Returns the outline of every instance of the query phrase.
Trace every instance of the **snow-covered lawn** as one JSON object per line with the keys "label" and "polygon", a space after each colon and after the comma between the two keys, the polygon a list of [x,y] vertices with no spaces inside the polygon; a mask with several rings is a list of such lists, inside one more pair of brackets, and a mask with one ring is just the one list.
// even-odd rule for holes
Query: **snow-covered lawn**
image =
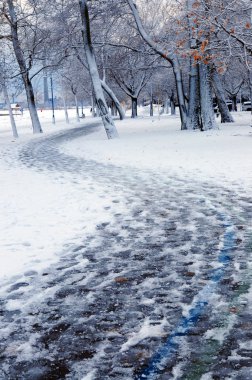
{"label": "snow-covered lawn", "polygon": [[[100,185],[94,184],[93,191],[85,191],[86,183],[76,187],[75,179],[59,175],[57,179],[47,172],[41,173],[21,165],[18,160],[18,151],[31,139],[42,139],[46,135],[79,125],[75,120],[74,110],[70,111],[71,125],[64,124],[64,111],[56,111],[56,127],[51,122],[51,111],[44,111],[39,114],[45,134],[33,137],[27,113],[16,117],[20,138],[15,141],[11,136],[8,117],[0,118],[1,184],[0,208],[1,212],[0,227],[1,234],[0,267],[0,278],[6,278],[33,269],[40,270],[56,259],[63,247],[75,242],[86,233],[91,231],[105,216],[104,207],[110,203],[110,196],[105,200],[101,197],[102,189]],[[235,114],[236,124],[221,125],[219,130],[202,133],[197,131],[180,131],[178,116],[165,116],[150,118],[142,115],[136,120],[127,119],[116,123],[121,138],[108,141],[102,128],[97,132],[63,144],[60,149],[71,156],[81,157],[115,165],[142,168],[164,173],[168,176],[176,174],[184,178],[215,182],[252,196],[252,138],[251,117],[249,111]],[[93,121],[88,117],[82,123]],[[87,108],[86,115],[90,114]]]}
{"label": "snow-covered lawn", "polygon": [[150,118],[146,117],[140,117],[136,120],[128,119],[116,123],[120,136],[119,140],[106,141],[104,131],[84,137],[65,145],[64,151],[74,155],[91,158],[104,163],[112,163],[118,165],[128,165],[140,168],[147,168],[157,171],[166,171],[168,175],[174,173],[200,180],[213,181],[222,185],[230,186],[234,184],[243,191],[252,192],[252,118],[249,112],[239,112],[235,114],[236,122],[231,124],[219,124],[219,130],[210,131],[202,133],[198,131],[179,131],[180,121],[178,117],[168,116]]}
{"label": "snow-covered lawn", "polygon": [[[56,111],[56,119],[61,120],[54,126],[51,122],[51,112],[45,111],[39,114],[45,134],[38,136],[32,135],[28,114],[16,118],[20,136],[17,141],[12,138],[8,126],[8,117],[0,117],[0,144],[1,158],[0,162],[1,182],[0,211],[1,209],[0,228],[0,279],[6,279],[14,275],[20,275],[25,271],[42,269],[57,259],[57,255],[64,250],[64,245],[69,246],[73,241],[76,243],[84,228],[87,233],[103,217],[101,203],[99,196],[99,189],[92,194],[85,192],[85,197],[81,196],[81,190],[76,188],[74,182],[62,178],[57,180],[45,173],[39,173],[20,164],[18,154],[21,148],[32,139],[43,139],[47,135],[80,125],[75,122],[74,109],[71,114],[72,122],[69,126],[64,123],[64,115],[62,111]],[[85,226],[83,226],[83,214],[85,214]],[[97,205],[91,209],[90,204]]]}

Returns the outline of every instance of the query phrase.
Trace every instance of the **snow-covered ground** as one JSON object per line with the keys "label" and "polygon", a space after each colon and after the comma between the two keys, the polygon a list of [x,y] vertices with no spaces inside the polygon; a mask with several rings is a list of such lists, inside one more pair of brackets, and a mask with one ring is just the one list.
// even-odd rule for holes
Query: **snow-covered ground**
{"label": "snow-covered ground", "polygon": [[[99,197],[103,189],[97,188],[91,193],[85,192],[85,197],[81,196],[82,189],[76,187],[74,181],[54,181],[45,173],[39,173],[19,165],[17,160],[19,149],[31,139],[42,139],[47,135],[80,125],[75,120],[75,110],[70,110],[71,125],[64,123],[64,111],[56,111],[56,125],[51,124],[51,111],[42,110],[39,114],[45,134],[33,137],[27,112],[22,116],[16,116],[20,139],[14,140],[11,136],[8,117],[2,116],[0,120],[0,141],[1,159],[0,163],[1,179],[1,189],[0,206],[1,212],[0,227],[1,235],[0,266],[0,278],[7,278],[13,275],[19,275],[25,270],[40,269],[57,259],[57,254],[64,244],[69,245],[78,238],[83,230],[83,214],[85,211],[85,231],[90,232],[103,217],[104,203],[109,203],[109,195],[106,202]],[[177,174],[181,177],[213,182],[252,195],[252,139],[251,116],[249,112],[239,112],[235,114],[235,124],[219,124],[219,130],[201,133],[197,131],[180,131],[178,116],[156,116],[150,118],[144,114],[148,111],[140,110],[140,117],[136,120],[128,119],[115,122],[121,139],[107,141],[103,128],[87,136],[84,136],[61,145],[61,150],[70,155],[121,166],[129,166],[162,172],[168,175]],[[88,116],[82,123],[93,121]],[[89,116],[89,108],[84,111]]]}
{"label": "snow-covered ground", "polygon": [[180,121],[178,116],[164,116],[151,118],[142,116],[137,120],[127,119],[122,122],[117,122],[120,140],[105,141],[105,135],[103,129],[98,133],[80,139],[65,145],[65,152],[76,155],[97,160],[104,163],[111,163],[124,166],[128,165],[140,168],[150,168],[157,172],[162,171],[172,174],[174,173],[200,180],[205,180],[228,186],[235,185],[243,191],[247,191],[252,195],[252,153],[251,149],[252,139],[252,118],[250,112],[237,112],[234,117],[236,122],[231,124],[219,124],[219,130],[210,131],[202,133],[198,131],[179,131]]}
{"label": "snow-covered ground", "polygon": [[[225,378],[235,379],[237,362],[240,378],[251,378],[250,342],[251,310],[251,282],[252,148],[251,117],[249,113],[236,113],[236,124],[220,125],[219,130],[206,132],[180,131],[178,116],[146,117],[147,109],[141,109],[138,120],[127,119],[116,123],[121,139],[107,141],[103,128],[98,126],[97,121],[88,117],[79,124],[75,121],[74,110],[70,111],[71,125],[65,125],[63,111],[56,111],[57,125],[52,125],[50,111],[39,112],[44,134],[37,136],[32,135],[27,113],[16,117],[20,138],[15,141],[11,136],[7,118],[3,115],[0,120],[1,179],[0,218],[0,294],[1,316],[0,350],[3,354],[0,375],[3,379],[14,378],[20,373],[24,379],[58,378],[102,380],[111,374],[111,378],[132,380],[134,371],[139,371],[139,379],[146,378],[143,368],[150,374],[154,366],[157,371],[165,369],[164,379],[172,367],[172,379],[182,379],[189,369],[188,379],[193,379],[200,362],[202,379]],[[175,345],[178,351],[175,360],[171,354]]]}
{"label": "snow-covered ground", "polygon": [[[57,255],[64,245],[68,246],[74,239],[75,243],[83,228],[83,213],[85,213],[85,219],[91,222],[84,225],[87,232],[102,218],[102,207],[99,207],[99,191],[80,197],[80,192],[76,191],[74,183],[66,181],[55,181],[45,173],[40,173],[30,170],[19,164],[18,155],[21,148],[29,141],[33,139],[43,139],[47,135],[80,125],[75,120],[75,111],[70,109],[71,125],[64,124],[64,111],[56,111],[56,125],[51,124],[51,111],[44,111],[39,114],[45,134],[38,136],[32,135],[31,127],[27,111],[23,116],[17,116],[16,120],[20,137],[16,140],[11,137],[8,117],[0,117],[0,141],[1,159],[0,163],[1,181],[1,187],[0,208],[1,212],[0,227],[0,279],[7,279],[15,275],[20,275],[25,271],[42,269],[57,259]],[[95,207],[90,211],[90,204],[96,204],[99,210],[98,216]]]}

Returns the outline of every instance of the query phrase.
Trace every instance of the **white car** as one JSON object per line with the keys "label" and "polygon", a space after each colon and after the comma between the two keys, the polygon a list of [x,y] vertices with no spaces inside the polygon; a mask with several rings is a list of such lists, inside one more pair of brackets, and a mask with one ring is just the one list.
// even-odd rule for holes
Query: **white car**
{"label": "white car", "polygon": [[251,101],[245,101],[242,105],[242,111],[251,111]]}

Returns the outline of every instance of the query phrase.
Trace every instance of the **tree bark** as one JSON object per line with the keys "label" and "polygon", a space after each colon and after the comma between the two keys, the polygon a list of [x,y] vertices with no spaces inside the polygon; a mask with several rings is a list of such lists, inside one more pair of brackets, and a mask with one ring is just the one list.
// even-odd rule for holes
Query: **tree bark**
{"label": "tree bark", "polygon": [[3,83],[1,83],[4,96],[5,101],[7,105],[10,118],[11,125],[12,129],[13,136],[14,138],[18,138],[18,134],[15,121],[12,110],[11,105],[8,94],[7,88],[5,83],[1,81]]}
{"label": "tree bark", "polygon": [[229,111],[228,107],[226,103],[225,95],[223,87],[219,76],[215,69],[216,68],[212,68],[212,76],[211,74],[215,95],[216,95],[218,107],[220,111],[221,117],[221,123],[230,123],[235,121]]}
{"label": "tree bark", "polygon": [[154,114],[153,109],[153,99],[151,96],[150,105],[150,117],[153,117]]}
{"label": "tree bark", "polygon": [[173,65],[173,69],[175,77],[177,93],[178,97],[179,108],[181,121],[181,130],[185,130],[187,127],[187,109],[185,99],[183,84],[182,77],[182,73],[179,62],[177,57],[174,57]]}
{"label": "tree bark", "polygon": [[91,102],[92,116],[93,117],[95,118],[97,116],[95,108],[96,107],[94,94],[92,94],[91,98]]}
{"label": "tree bark", "polygon": [[19,39],[18,34],[18,27],[17,18],[13,2],[13,0],[7,0],[10,18],[11,33],[14,52],[18,63],[26,92],[28,107],[30,114],[33,129],[33,133],[42,133],[41,125],[39,120],[35,103],[35,98],[32,83],[29,76],[29,71],[26,66],[26,64]]}
{"label": "tree bark", "polygon": [[80,122],[79,109],[78,104],[78,100],[76,94],[74,95],[75,99],[76,113],[76,121],[79,122]]}
{"label": "tree bark", "polygon": [[64,110],[66,123],[69,124],[69,119],[67,107],[66,102],[65,96],[63,93],[63,100]]}
{"label": "tree bark", "polygon": [[[195,61],[193,55],[191,55],[190,60],[189,85],[189,100],[187,120],[187,129],[201,129],[200,107],[199,88],[199,67],[198,62]],[[195,18],[193,13],[194,5],[194,0],[187,0],[187,9],[188,13],[187,18],[188,18],[189,36],[189,47],[192,52],[195,52],[197,48],[197,26],[195,23]]]}
{"label": "tree bark", "polygon": [[137,116],[137,105],[138,103],[137,98],[133,97],[131,97],[132,107],[132,113],[131,118],[136,118]]}
{"label": "tree bark", "polygon": [[165,114],[169,114],[169,100],[170,99],[166,98],[164,106],[164,112]]}
{"label": "tree bark", "polygon": [[214,113],[213,106],[212,90],[211,85],[210,71],[209,66],[203,63],[199,63],[199,67],[200,89],[200,100],[201,112],[202,126],[202,130],[217,129],[217,126]]}
{"label": "tree bark", "polygon": [[170,98],[171,111],[171,115],[175,115],[176,113],[176,111],[174,99],[174,95],[173,92]]}
{"label": "tree bark", "polygon": [[[249,73],[249,82],[250,96],[250,101],[252,105],[252,70],[250,70]],[[252,107],[251,109],[251,115],[252,113]]]}
{"label": "tree bark", "polygon": [[110,97],[114,103],[116,108],[118,111],[120,118],[120,120],[123,120],[125,118],[125,114],[123,109],[118,99],[114,93],[111,89],[106,83],[104,80],[101,80],[101,83],[102,87],[105,91]]}
{"label": "tree bark", "polygon": [[90,26],[89,13],[87,4],[87,0],[79,0],[82,24],[82,34],[85,52],[88,65],[89,71],[93,86],[95,96],[100,115],[102,119],[104,126],[108,139],[110,139],[118,137],[118,134],[112,118],[109,113],[109,112],[102,89],[97,66],[93,48],[92,44]]}
{"label": "tree bark", "polygon": [[237,95],[236,94],[231,96],[232,106],[232,111],[238,112],[237,111]]}
{"label": "tree bark", "polygon": [[110,107],[109,107],[111,111],[111,116],[115,116],[115,106],[112,100]]}
{"label": "tree bark", "polygon": [[199,86],[199,67],[198,63],[194,63],[191,57],[191,64],[190,62],[191,70],[190,68],[189,89],[189,103],[187,121],[187,129],[201,129],[200,114],[200,107]]}

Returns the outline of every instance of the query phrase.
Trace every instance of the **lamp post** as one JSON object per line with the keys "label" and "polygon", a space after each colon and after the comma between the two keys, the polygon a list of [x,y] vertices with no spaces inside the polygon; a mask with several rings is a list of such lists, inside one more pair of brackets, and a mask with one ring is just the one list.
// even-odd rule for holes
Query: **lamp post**
{"label": "lamp post", "polygon": [[54,98],[53,87],[53,83],[52,76],[50,77],[51,91],[51,95],[52,111],[52,123],[55,124],[55,115],[54,102]]}

